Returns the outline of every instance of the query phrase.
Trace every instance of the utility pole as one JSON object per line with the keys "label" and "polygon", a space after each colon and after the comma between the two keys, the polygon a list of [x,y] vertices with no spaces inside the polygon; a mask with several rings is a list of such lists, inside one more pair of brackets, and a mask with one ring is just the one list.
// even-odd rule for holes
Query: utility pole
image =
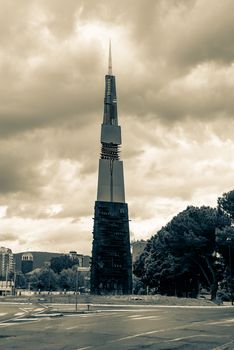
{"label": "utility pole", "polygon": [[75,309],[77,312],[78,297],[77,298],[78,288],[78,266],[76,269],[76,273],[75,288]]}
{"label": "utility pole", "polygon": [[233,300],[232,282],[232,267],[231,252],[231,238],[229,237],[225,240],[228,242],[229,258],[229,262],[230,278],[230,290],[231,300],[231,304],[234,305]]}
{"label": "utility pole", "polygon": [[6,279],[5,284],[6,282],[5,289],[5,297],[7,294],[8,280],[8,265],[6,268]]}

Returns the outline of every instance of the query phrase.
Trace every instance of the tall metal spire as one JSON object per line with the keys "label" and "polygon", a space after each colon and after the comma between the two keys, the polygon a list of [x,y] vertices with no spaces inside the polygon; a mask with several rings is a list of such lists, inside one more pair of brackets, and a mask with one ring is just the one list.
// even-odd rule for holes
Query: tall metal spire
{"label": "tall metal spire", "polygon": [[128,206],[125,200],[123,162],[119,157],[121,141],[121,127],[118,123],[116,91],[115,77],[112,73],[111,42],[109,42],[109,49],[108,72],[105,77],[104,115],[101,127],[101,152],[99,162],[97,197],[95,204],[93,235],[93,240],[90,289],[92,294],[131,294],[132,290],[132,268],[130,246],[129,229]]}
{"label": "tall metal spire", "polygon": [[108,75],[112,75],[112,62],[111,47],[111,39],[109,42],[109,56],[108,71]]}
{"label": "tall metal spire", "polygon": [[115,81],[115,77],[112,73],[112,64],[111,45],[111,41],[109,41],[109,53],[108,68],[108,72],[105,76],[105,87],[104,108],[104,114],[103,123],[105,124],[114,125],[118,125],[117,105],[116,88]]}

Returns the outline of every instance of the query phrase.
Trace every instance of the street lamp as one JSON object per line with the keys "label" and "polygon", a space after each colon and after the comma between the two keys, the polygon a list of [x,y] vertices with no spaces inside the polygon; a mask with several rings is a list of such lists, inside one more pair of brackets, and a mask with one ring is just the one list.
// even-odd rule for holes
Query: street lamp
{"label": "street lamp", "polygon": [[231,253],[231,238],[229,237],[225,240],[228,242],[229,254],[229,261],[230,277],[230,289],[231,299],[231,303],[233,306],[233,301],[232,286],[232,268]]}

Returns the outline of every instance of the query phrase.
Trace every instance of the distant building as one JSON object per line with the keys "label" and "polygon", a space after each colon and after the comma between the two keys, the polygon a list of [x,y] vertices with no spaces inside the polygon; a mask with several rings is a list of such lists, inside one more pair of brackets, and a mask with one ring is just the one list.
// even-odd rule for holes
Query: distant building
{"label": "distant building", "polygon": [[74,260],[74,259],[78,259],[79,261],[79,266],[81,267],[85,267],[89,268],[90,266],[91,261],[91,257],[87,255],[79,254],[75,251],[70,251],[69,253],[69,257]]}
{"label": "distant building", "polygon": [[33,269],[33,254],[29,252],[28,253],[24,253],[22,256],[21,265],[21,270],[23,274],[25,274],[32,271]]}
{"label": "distant building", "polygon": [[146,248],[147,241],[143,240],[137,240],[139,241],[132,242],[132,261],[135,262],[140,255],[144,250],[145,246]]}
{"label": "distant building", "polygon": [[79,262],[79,266],[83,266],[83,256],[82,254],[78,254],[77,251],[70,251],[69,253],[69,257],[73,260],[78,260]]}
{"label": "distant building", "polygon": [[82,267],[85,267],[90,268],[91,262],[91,257],[88,255],[84,255],[83,258],[82,263]]}
{"label": "distant building", "polygon": [[75,259],[76,259],[78,255],[77,252],[78,251],[70,251],[69,253],[69,257],[74,260]]}
{"label": "distant building", "polygon": [[78,267],[78,269],[80,285],[79,287],[80,291],[86,291],[90,290],[90,267]]}
{"label": "distant building", "polygon": [[0,281],[0,295],[12,295],[14,292],[14,283],[11,279],[11,281],[2,281],[4,280]]}
{"label": "distant building", "polygon": [[13,273],[14,273],[14,258],[11,249],[3,247],[0,247],[0,279],[3,280],[8,280],[9,276]]}

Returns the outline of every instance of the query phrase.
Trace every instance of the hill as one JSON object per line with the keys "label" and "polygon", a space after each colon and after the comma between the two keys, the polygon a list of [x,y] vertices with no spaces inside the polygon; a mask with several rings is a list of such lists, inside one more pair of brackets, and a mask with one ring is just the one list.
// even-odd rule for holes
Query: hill
{"label": "hill", "polygon": [[16,272],[20,272],[21,270],[21,265],[22,255],[25,253],[31,253],[33,256],[33,268],[41,268],[45,263],[50,261],[52,259],[50,258],[57,257],[65,254],[61,253],[47,252],[29,251],[26,251],[28,252],[23,252],[15,254],[14,255],[16,270]]}

